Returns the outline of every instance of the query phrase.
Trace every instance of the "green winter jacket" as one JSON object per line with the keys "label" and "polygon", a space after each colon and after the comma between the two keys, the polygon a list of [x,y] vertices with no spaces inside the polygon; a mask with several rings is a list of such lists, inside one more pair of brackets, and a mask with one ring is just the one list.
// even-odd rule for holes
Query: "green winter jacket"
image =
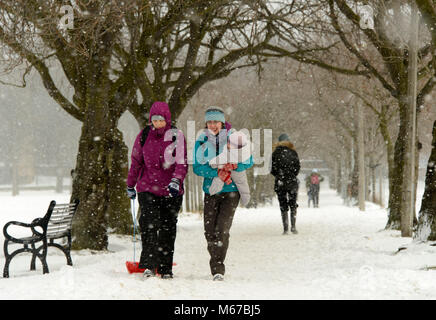
{"label": "green winter jacket", "polygon": [[[216,136],[212,134],[207,130],[204,131],[195,142],[194,153],[193,170],[196,175],[204,177],[203,190],[205,193],[209,194],[209,188],[212,183],[213,178],[218,177],[218,170],[213,168],[209,164],[209,160],[210,160],[218,155],[222,152],[224,147],[227,147],[227,138],[232,132],[232,130],[221,130],[220,134]],[[238,168],[234,171],[243,171],[252,167],[254,163],[252,156],[246,161],[238,164]],[[227,186],[226,183],[220,193],[231,192],[238,192],[237,186],[233,182]],[[225,124],[229,127],[227,123]]]}

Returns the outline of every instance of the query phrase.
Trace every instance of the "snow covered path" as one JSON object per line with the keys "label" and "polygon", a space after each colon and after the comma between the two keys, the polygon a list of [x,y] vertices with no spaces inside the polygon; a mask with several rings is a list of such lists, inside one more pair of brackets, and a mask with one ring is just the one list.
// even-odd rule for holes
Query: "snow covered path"
{"label": "snow covered path", "polygon": [[[213,282],[209,273],[208,258],[201,217],[193,214],[180,216],[176,243],[174,279],[168,280],[153,278],[145,280],[139,275],[129,275],[126,271],[124,262],[132,259],[132,237],[110,236],[110,253],[73,252],[74,267],[65,266],[64,257],[55,249],[49,250],[48,262],[51,274],[42,275],[41,267],[37,263],[37,271],[29,272],[30,255],[23,254],[14,259],[10,267],[11,279],[0,279],[0,299],[177,299],[186,300],[195,299],[237,300],[263,299],[436,299],[436,271],[424,271],[423,267],[436,265],[436,248],[426,245],[411,245],[409,249],[394,254],[400,246],[411,243],[411,238],[401,238],[399,231],[383,231],[386,221],[386,211],[368,202],[366,213],[359,212],[357,208],[343,206],[342,201],[332,190],[323,189],[320,198],[320,208],[307,208],[307,199],[304,194],[300,195],[297,223],[298,235],[283,235],[278,205],[255,209],[238,208],[231,231],[230,245],[226,262],[226,278],[224,282]],[[0,228],[9,220],[30,221],[45,211],[50,199],[56,199],[59,203],[67,201],[69,196],[46,193],[23,193],[18,197],[13,198],[4,193],[0,194],[2,213],[0,217]],[[0,252],[0,265],[3,269],[4,257]]]}

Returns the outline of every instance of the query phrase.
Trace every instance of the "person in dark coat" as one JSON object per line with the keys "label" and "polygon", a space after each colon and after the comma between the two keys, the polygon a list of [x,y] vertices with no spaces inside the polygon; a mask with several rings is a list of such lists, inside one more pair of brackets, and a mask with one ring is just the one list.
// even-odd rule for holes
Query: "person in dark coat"
{"label": "person in dark coat", "polygon": [[[141,212],[139,221],[141,230],[142,250],[138,268],[145,269],[143,277],[151,277],[159,274],[164,279],[169,279],[173,277],[172,269],[178,214],[182,205],[184,191],[183,184],[188,170],[186,141],[182,131],[171,128],[171,114],[168,104],[164,102],[155,102],[150,109],[149,123],[150,129],[145,141],[141,142],[143,135],[143,130],[139,133],[134,143],[131,156],[131,165],[127,180],[127,193],[130,199],[135,199],[137,191]],[[174,136],[174,140],[168,138],[167,136]]]}
{"label": "person in dark coat", "polygon": [[287,134],[283,134],[279,136],[279,142],[273,146],[272,160],[271,165],[271,173],[275,178],[274,190],[277,194],[280,206],[284,231],[283,234],[288,234],[289,226],[289,222],[288,209],[290,212],[291,228],[291,232],[295,234],[297,233],[296,227],[297,199],[299,184],[297,177],[300,170],[300,163],[299,158],[294,146],[291,142]]}

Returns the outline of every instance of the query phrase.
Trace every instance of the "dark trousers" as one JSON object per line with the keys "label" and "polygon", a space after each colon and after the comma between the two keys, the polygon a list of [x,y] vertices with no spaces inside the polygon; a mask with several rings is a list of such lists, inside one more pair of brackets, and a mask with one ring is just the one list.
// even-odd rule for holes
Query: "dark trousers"
{"label": "dark trousers", "polygon": [[138,198],[140,205],[141,213],[139,221],[141,233],[142,249],[139,265],[140,268],[146,268],[152,270],[157,269],[158,274],[172,274],[172,270],[174,250],[174,245],[176,237],[176,228],[178,217],[178,213],[182,204],[183,196],[173,197],[160,197],[148,192],[138,193]]}
{"label": "dark trousers", "polygon": [[297,202],[297,192],[291,192],[287,190],[279,190],[275,193],[277,193],[279,203],[281,212],[290,210],[288,209],[296,208],[298,207]]}
{"label": "dark trousers", "polygon": [[283,227],[285,232],[288,231],[289,223],[288,210],[290,211],[291,221],[291,225],[295,228],[296,215],[296,211],[298,206],[297,201],[298,189],[289,191],[285,189],[276,190],[280,207],[282,218]]}
{"label": "dark trousers", "polygon": [[224,262],[229,245],[230,231],[234,215],[240,199],[240,195],[239,192],[228,192],[214,195],[205,194],[204,203],[204,225],[205,235],[207,242],[207,248],[210,255],[210,267],[212,275],[219,274],[225,275],[225,267]]}
{"label": "dark trousers", "polygon": [[[310,192],[311,194],[314,206],[314,207],[318,207],[319,205],[319,197],[320,187],[318,183],[318,185],[312,184],[311,184],[310,188]],[[310,204],[309,205],[310,207]]]}

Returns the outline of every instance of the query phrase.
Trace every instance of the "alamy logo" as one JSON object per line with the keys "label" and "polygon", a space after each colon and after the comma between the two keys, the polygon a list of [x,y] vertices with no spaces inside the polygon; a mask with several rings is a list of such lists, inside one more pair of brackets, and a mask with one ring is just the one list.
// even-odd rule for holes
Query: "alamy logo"
{"label": "alamy logo", "polygon": [[368,5],[364,5],[360,10],[360,15],[359,13],[360,19],[360,25],[361,29],[374,29],[374,12],[372,7]]}
{"label": "alamy logo", "polygon": [[[180,164],[185,164],[185,152],[188,164],[196,163],[201,164],[208,163],[211,158],[208,156],[216,152],[217,143],[213,139],[209,140],[207,128],[196,131],[195,121],[188,121],[186,129],[186,137],[181,130],[168,130],[165,134],[164,141],[171,142],[164,151],[164,158],[163,167],[168,168],[175,163]],[[255,175],[266,175],[270,173],[270,163],[272,152],[272,129],[253,129],[252,130],[244,129],[238,130],[246,136],[250,146],[241,150],[241,158],[245,159],[249,158],[251,153],[253,161],[256,166],[254,170]],[[219,132],[219,141],[227,141],[227,136],[228,132],[224,129]],[[219,145],[228,147],[225,142]],[[186,140],[186,150],[183,141]],[[198,148],[194,147],[198,141]],[[201,141],[198,138],[203,137]],[[174,135],[177,138],[173,139]],[[263,134],[263,140],[261,137]]]}
{"label": "alamy logo", "polygon": [[59,25],[60,29],[64,30],[73,29],[74,27],[74,8],[70,5],[65,5],[60,8],[60,14],[64,14],[61,18],[59,22]]}

